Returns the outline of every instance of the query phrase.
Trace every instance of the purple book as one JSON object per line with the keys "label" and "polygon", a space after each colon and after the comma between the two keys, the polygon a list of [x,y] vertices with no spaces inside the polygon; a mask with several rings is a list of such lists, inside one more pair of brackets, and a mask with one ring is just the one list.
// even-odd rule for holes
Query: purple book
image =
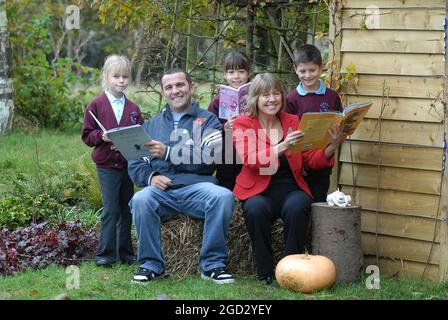
{"label": "purple book", "polygon": [[246,113],[247,109],[247,98],[250,86],[250,81],[237,89],[224,85],[220,85],[219,104],[219,118],[228,120],[239,115]]}

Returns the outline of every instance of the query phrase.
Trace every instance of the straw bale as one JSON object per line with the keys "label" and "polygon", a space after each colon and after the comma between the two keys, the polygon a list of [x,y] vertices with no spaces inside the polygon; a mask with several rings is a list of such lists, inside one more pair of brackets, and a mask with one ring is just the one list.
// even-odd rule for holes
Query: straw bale
{"label": "straw bale", "polygon": [[[197,219],[193,219],[185,215],[179,215],[173,219],[162,223],[162,240],[167,271],[177,277],[184,277],[188,275],[195,275],[199,274],[198,260],[202,242],[203,226],[203,220]],[[236,202],[234,212],[230,226],[227,244],[229,255],[227,266],[229,271],[238,275],[251,275],[255,274],[255,264],[249,236],[245,224],[240,202]],[[277,220],[273,227],[273,243],[274,259],[276,263],[280,257],[282,242],[282,227],[281,220]]]}

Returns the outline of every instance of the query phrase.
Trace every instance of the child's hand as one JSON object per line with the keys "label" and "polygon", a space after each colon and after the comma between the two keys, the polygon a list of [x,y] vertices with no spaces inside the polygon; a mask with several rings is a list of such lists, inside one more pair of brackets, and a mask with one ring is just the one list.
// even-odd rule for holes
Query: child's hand
{"label": "child's hand", "polygon": [[344,126],[339,125],[339,126],[335,128],[331,128],[328,130],[331,140],[331,145],[336,149],[345,141],[347,137],[347,133],[344,132]]}
{"label": "child's hand", "polygon": [[224,124],[224,129],[227,130],[233,130],[233,124],[236,117],[234,117],[230,119]]}
{"label": "child's hand", "polygon": [[118,151],[118,149],[116,145],[112,144],[110,148],[110,150],[114,151]]}
{"label": "child's hand", "polygon": [[105,132],[104,134],[103,132],[102,139],[104,142],[112,142]]}

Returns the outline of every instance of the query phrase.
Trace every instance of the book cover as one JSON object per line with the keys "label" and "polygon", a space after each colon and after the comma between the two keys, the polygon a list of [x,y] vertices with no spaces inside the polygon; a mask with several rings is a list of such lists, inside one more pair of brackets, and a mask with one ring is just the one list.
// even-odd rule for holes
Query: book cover
{"label": "book cover", "polygon": [[89,112],[102,131],[110,138],[112,142],[117,148],[124,157],[128,160],[135,160],[149,155],[149,149],[143,144],[146,142],[151,140],[151,139],[144,130],[142,126],[138,124],[130,126],[113,128],[114,129],[106,130],[102,124],[93,113],[89,109]]}
{"label": "book cover", "polygon": [[149,149],[143,144],[151,140],[151,139],[144,130],[142,126],[137,124],[137,125],[116,128],[106,131],[107,136],[111,139],[113,144],[117,147],[121,154],[128,160],[135,160],[144,157],[149,156]]}
{"label": "book cover", "polygon": [[328,131],[331,128],[340,125],[344,126],[344,131],[347,135],[351,135],[358,126],[369,110],[372,104],[371,102],[358,102],[347,105],[343,110],[343,112],[311,112],[303,114],[298,130],[305,133],[303,140],[290,150],[294,152],[325,148],[331,141]]}
{"label": "book cover", "polygon": [[219,118],[228,120],[238,115],[246,113],[247,109],[247,98],[250,86],[250,81],[237,89],[224,85],[220,85],[219,100]]}

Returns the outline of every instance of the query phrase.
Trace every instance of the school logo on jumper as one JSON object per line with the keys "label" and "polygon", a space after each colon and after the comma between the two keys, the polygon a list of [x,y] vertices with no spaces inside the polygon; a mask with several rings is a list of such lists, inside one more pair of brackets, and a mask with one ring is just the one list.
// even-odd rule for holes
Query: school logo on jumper
{"label": "school logo on jumper", "polygon": [[330,109],[330,107],[328,103],[326,102],[322,102],[320,105],[320,112],[328,112]]}

